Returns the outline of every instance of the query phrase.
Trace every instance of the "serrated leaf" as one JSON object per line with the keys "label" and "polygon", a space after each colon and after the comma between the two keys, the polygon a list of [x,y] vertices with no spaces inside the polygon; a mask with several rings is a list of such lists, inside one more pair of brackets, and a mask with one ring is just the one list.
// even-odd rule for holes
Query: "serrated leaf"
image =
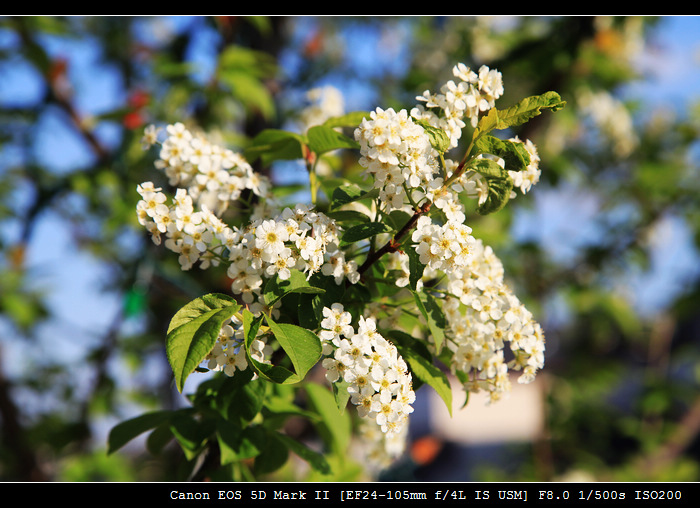
{"label": "serrated leaf", "polygon": [[554,112],[560,110],[566,105],[566,101],[563,101],[558,93],[551,91],[541,95],[528,97],[523,99],[515,105],[503,110],[499,110],[496,108],[491,108],[488,113],[481,118],[478,123],[473,136],[474,141],[494,130],[501,130],[523,124],[532,118],[541,114],[543,109],[548,109]]}
{"label": "serrated leaf", "polygon": [[515,105],[498,112],[498,123],[496,128],[500,130],[523,124],[532,118],[541,114],[543,109],[548,109],[554,112],[560,110],[565,106],[566,102],[562,100],[559,94],[553,91],[549,91],[541,95],[527,97],[523,99]]}
{"label": "serrated leaf", "polygon": [[193,372],[215,345],[216,340],[225,321],[230,318],[240,309],[240,305],[227,295],[209,294],[191,301],[179,310],[172,319],[169,325],[166,343],[166,353],[175,377],[176,386],[181,392],[188,376]]}

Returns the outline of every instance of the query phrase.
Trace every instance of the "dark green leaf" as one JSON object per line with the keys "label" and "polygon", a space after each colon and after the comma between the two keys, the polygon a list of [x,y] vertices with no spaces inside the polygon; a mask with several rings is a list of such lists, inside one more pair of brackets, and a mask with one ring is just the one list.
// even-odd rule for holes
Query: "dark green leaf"
{"label": "dark green leaf", "polygon": [[365,191],[355,184],[350,184],[337,187],[333,190],[330,208],[335,209],[343,205],[356,201],[369,198],[376,198],[379,194],[378,189],[373,189],[369,191]]}
{"label": "dark green leaf", "polygon": [[275,160],[291,160],[303,158],[303,152],[306,141],[304,137],[298,134],[278,129],[265,129],[252,140],[251,145],[244,150],[244,155],[248,161],[252,162],[259,158],[266,165]]}
{"label": "dark green leaf", "polygon": [[342,236],[342,241],[346,243],[351,243],[370,238],[379,234],[386,233],[393,231],[391,227],[382,222],[369,222],[371,223],[360,224],[347,229]]}
{"label": "dark green leaf", "polygon": [[174,411],[156,411],[144,414],[128,420],[121,422],[111,429],[108,438],[108,449],[107,453],[111,454],[139,435],[147,431],[157,427],[171,418],[174,413]]}
{"label": "dark green leaf", "polygon": [[253,470],[256,475],[262,475],[274,472],[281,468],[287,462],[289,455],[289,449],[286,441],[280,438],[280,434],[278,432],[266,429],[263,429],[265,433],[260,454],[256,457]]}
{"label": "dark green leaf", "polygon": [[290,278],[286,280],[282,280],[277,277],[270,279],[266,285],[264,291],[264,300],[266,305],[271,306],[275,304],[280,299],[287,294],[292,293],[319,294],[324,293],[324,289],[312,286],[307,279],[305,274],[298,270],[291,270],[291,274]]}

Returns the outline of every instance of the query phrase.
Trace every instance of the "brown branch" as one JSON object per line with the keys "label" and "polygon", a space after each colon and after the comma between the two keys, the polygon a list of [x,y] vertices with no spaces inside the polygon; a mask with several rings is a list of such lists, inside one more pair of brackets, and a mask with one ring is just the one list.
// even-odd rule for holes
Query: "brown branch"
{"label": "brown branch", "polygon": [[358,270],[361,275],[385,254],[395,252],[399,249],[400,243],[404,236],[413,229],[419,218],[430,210],[433,202],[426,201],[422,206],[415,210],[414,214],[400,230],[378,250],[370,254]]}

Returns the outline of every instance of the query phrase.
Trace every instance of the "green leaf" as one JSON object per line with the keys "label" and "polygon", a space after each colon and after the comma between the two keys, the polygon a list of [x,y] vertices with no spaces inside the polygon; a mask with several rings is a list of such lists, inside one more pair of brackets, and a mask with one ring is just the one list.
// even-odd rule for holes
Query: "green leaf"
{"label": "green leaf", "polygon": [[373,237],[379,234],[386,233],[393,231],[391,227],[382,222],[369,222],[371,223],[360,224],[347,229],[343,234],[341,240],[346,243],[352,243]]}
{"label": "green leaf", "polygon": [[264,430],[258,426],[254,426],[243,428],[237,424],[220,418],[217,422],[217,439],[220,451],[220,459],[221,465],[225,465],[258,456],[264,448],[265,436]]}
{"label": "green leaf", "polygon": [[335,209],[343,205],[356,201],[364,199],[373,199],[379,195],[379,189],[373,189],[369,191],[365,191],[356,184],[350,184],[337,187],[333,190],[330,207],[331,209]]}
{"label": "green leaf", "polygon": [[246,353],[247,359],[250,366],[260,377],[269,381],[280,384],[287,384],[299,382],[298,376],[289,370],[281,366],[271,365],[259,362],[250,355],[250,348],[253,341],[256,337],[264,316],[262,315],[256,317],[245,308],[242,312],[242,321],[244,330]]}
{"label": "green leaf", "polygon": [[145,432],[157,427],[171,418],[174,413],[174,411],[158,411],[150,412],[122,422],[113,427],[110,432],[108,438],[108,449],[107,453],[110,454],[117,450],[133,439]]}
{"label": "green leaf", "polygon": [[339,127],[356,127],[361,123],[363,119],[370,116],[370,112],[364,111],[353,111],[355,112],[350,112],[343,115],[327,119],[323,124],[326,127],[334,128]]}
{"label": "green leaf", "polygon": [[422,277],[424,272],[425,266],[424,264],[420,262],[420,255],[416,251],[413,245],[410,245],[405,251],[409,258],[409,285],[412,290],[416,291],[418,283]]}
{"label": "green leaf", "polygon": [[262,443],[261,453],[256,457],[253,469],[254,474],[259,475],[267,474],[276,471],[284,465],[288,459],[289,455],[289,448],[286,441],[281,438],[281,434],[275,431],[264,429],[264,439]]}
{"label": "green leaf", "polygon": [[530,157],[523,143],[500,139],[490,135],[485,135],[478,140],[474,146],[474,153],[482,153],[494,155],[504,160],[506,170],[521,171],[526,169],[530,162]]}
{"label": "green leaf", "polygon": [[359,148],[359,144],[355,140],[350,138],[330,127],[322,125],[310,127],[307,133],[309,150],[319,155],[331,151],[339,149],[355,149]]}
{"label": "green leaf", "polygon": [[408,364],[414,378],[432,387],[444,402],[451,416],[452,414],[452,390],[448,379],[446,375],[440,368],[433,364],[429,356],[422,355],[417,352],[422,345],[416,339],[404,332],[397,330],[393,330],[388,333],[388,336],[396,346],[400,354]]}
{"label": "green leaf", "polygon": [[543,109],[548,109],[554,112],[563,108],[566,104],[556,92],[551,91],[541,95],[528,97],[515,105],[503,110],[499,110],[496,108],[491,108],[488,113],[480,119],[473,135],[473,139],[477,140],[486,134],[494,130],[501,130],[520,125],[526,122],[532,118],[541,114]]}
{"label": "green leaf", "polygon": [[483,176],[486,181],[488,188],[488,194],[486,200],[477,207],[477,212],[484,215],[498,211],[503,208],[510,199],[510,195],[513,187],[513,181],[506,169],[500,166],[496,161],[487,158],[475,159],[469,167]]}
{"label": "green leaf", "polygon": [[416,291],[412,290],[413,295],[419,310],[425,319],[434,342],[437,351],[440,352],[444,339],[445,316],[439,306],[430,295],[423,293],[423,297],[425,301],[421,298],[421,294]]}
{"label": "green leaf", "polygon": [[[317,424],[317,428],[329,447],[336,453],[342,456],[346,451],[349,445],[351,439],[352,427],[349,414],[339,410],[336,404],[334,395],[327,387],[314,383],[306,383],[304,388],[308,396],[312,409],[320,416],[321,422]],[[341,407],[344,411],[345,406]]]}
{"label": "green leaf", "polygon": [[166,419],[166,421],[157,426],[148,436],[146,442],[146,448],[153,456],[160,454],[165,447],[174,437],[170,428],[169,422]]}
{"label": "green leaf", "polygon": [[267,316],[266,320],[276,339],[284,350],[291,361],[296,373],[297,381],[301,381],[309,370],[316,364],[321,357],[322,353],[322,348],[318,336],[309,330],[293,324],[285,323],[277,323]]}
{"label": "green leaf", "polygon": [[450,138],[444,130],[435,127],[424,121],[414,119],[413,121],[419,125],[424,129],[430,140],[431,146],[437,151],[442,154],[448,150],[451,142]]}
{"label": "green leaf", "polygon": [[223,417],[230,420],[251,421],[255,418],[262,408],[264,400],[266,383],[251,383],[253,375],[253,369],[247,369],[243,371],[239,371],[232,377],[225,377],[216,391],[216,405]]}
{"label": "green leaf", "polygon": [[264,165],[276,160],[291,160],[303,158],[306,139],[301,135],[283,130],[277,129],[266,129],[261,132],[252,140],[251,145],[244,150],[244,156],[250,163],[259,158]]}
{"label": "green leaf", "polygon": [[201,421],[195,418],[193,414],[183,412],[179,412],[170,419],[170,428],[175,438],[178,442],[188,461],[194,459],[202,450],[210,437],[215,431],[215,421],[207,419]]}
{"label": "green leaf", "polygon": [[326,215],[331,218],[338,222],[356,222],[365,223],[370,221],[372,219],[364,213],[354,210],[337,210],[326,213]]}
{"label": "green leaf", "polygon": [[559,94],[553,91],[549,91],[541,95],[528,97],[523,99],[517,104],[506,109],[498,112],[498,123],[496,128],[502,130],[525,123],[532,118],[541,114],[543,109],[548,109],[555,112],[561,109],[565,106],[566,102],[562,100]]}
{"label": "green leaf", "polygon": [[241,308],[231,297],[219,294],[209,294],[196,299],[187,304],[178,311],[172,319],[169,325],[166,343],[166,353],[174,374],[177,388],[181,392],[187,378],[204,359],[214,346],[221,329],[225,321],[230,318]]}
{"label": "green leaf", "polygon": [[331,472],[330,466],[323,455],[311,449],[302,443],[284,434],[278,433],[277,438],[281,440],[287,447],[291,451],[304,460],[315,470],[323,474],[330,474]]}
{"label": "green leaf", "polygon": [[307,279],[303,272],[296,270],[291,270],[291,274],[290,278],[286,280],[282,280],[277,277],[270,279],[265,286],[264,293],[264,301],[266,305],[271,307],[279,300],[287,294],[292,293],[321,294],[325,292],[324,289],[312,286]]}

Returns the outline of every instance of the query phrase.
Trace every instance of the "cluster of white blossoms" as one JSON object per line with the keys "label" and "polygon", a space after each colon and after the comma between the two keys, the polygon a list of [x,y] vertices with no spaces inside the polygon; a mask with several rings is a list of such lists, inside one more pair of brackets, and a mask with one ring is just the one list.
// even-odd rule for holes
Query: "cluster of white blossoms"
{"label": "cluster of white blossoms", "polygon": [[[160,145],[159,158],[155,163],[156,167],[165,173],[171,186],[185,189],[196,205],[203,206],[218,213],[222,212],[232,201],[236,201],[246,188],[258,196],[267,197],[269,193],[270,183],[266,177],[255,172],[250,164],[238,153],[211,142],[203,135],[194,133],[180,122],[165,126],[166,137]],[[148,126],[142,143],[147,146],[157,143],[160,129],[153,126]]]}
{"label": "cluster of white blossoms", "polygon": [[340,303],[334,303],[330,308],[324,307],[319,337],[323,346],[323,352],[326,357],[322,362],[328,381],[332,383],[342,380],[349,384],[347,388],[352,403],[356,406],[359,416],[373,420],[385,435],[397,435],[403,433],[408,422],[408,415],[414,411],[412,405],[415,400],[415,394],[412,388],[412,377],[405,362],[394,345],[383,337],[378,331],[374,319],[359,317],[357,333],[351,323],[351,316]]}
{"label": "cluster of white blossoms", "polygon": [[299,270],[307,274],[307,278],[319,271],[326,275],[333,276],[337,285],[347,279],[352,283],[358,282],[360,277],[355,260],[346,260],[344,252],[340,248],[340,230],[335,221],[322,213],[314,211],[301,203],[292,208],[286,208],[278,215],[269,219],[255,219],[244,229],[237,232],[239,241],[229,247],[228,261],[229,265],[227,273],[232,280],[232,290],[234,294],[240,294],[246,303],[251,303],[262,288],[264,278],[278,277],[282,280],[289,279],[292,270]]}
{"label": "cluster of white blossoms", "polygon": [[467,121],[475,128],[478,121],[479,115],[493,107],[496,101],[504,92],[502,76],[499,71],[483,66],[476,72],[460,62],[451,69],[456,80],[448,80],[440,89],[439,93],[433,93],[427,90],[416,99],[423,102],[411,110],[411,116],[424,121],[433,126],[441,129],[446,132],[451,141],[451,148],[457,146]]}
{"label": "cluster of white blossoms", "polygon": [[[334,278],[337,285],[346,280],[356,284],[360,277],[355,260],[346,260],[344,252],[340,250],[339,229],[334,220],[301,204],[278,211],[278,207],[267,197],[267,180],[256,174],[242,156],[231,151],[218,148],[201,137],[194,137],[181,123],[167,126],[168,135],[160,151],[159,167],[165,170],[171,185],[180,185],[170,203],[167,195],[151,182],[144,182],[136,188],[142,199],[137,203],[138,222],[149,231],[154,242],[178,254],[178,260],[183,270],[189,270],[197,263],[203,268],[224,263],[228,265],[227,271],[233,293],[241,296],[245,303],[253,303],[263,287],[264,279],[276,277],[286,281],[294,269],[303,271],[308,277],[319,271]],[[262,199],[249,224],[240,229],[228,225],[219,217],[230,201],[239,198],[243,189],[249,189]],[[148,128],[143,143],[149,147],[157,140],[155,128]],[[220,169],[216,174],[209,174],[201,170],[214,166]],[[265,209],[267,201],[274,204]]]}
{"label": "cluster of white blossoms", "polygon": [[416,251],[420,257],[420,262],[431,269],[447,272],[468,266],[472,258],[472,254],[476,240],[471,234],[472,230],[469,226],[457,221],[448,221],[442,225],[434,224],[430,217],[424,215],[418,219],[415,230],[411,236],[416,245]]}
{"label": "cluster of white blossoms", "polygon": [[364,175],[372,177],[375,188],[379,188],[381,202],[389,209],[402,209],[407,200],[406,189],[426,189],[430,183],[436,170],[434,158],[435,152],[424,129],[413,121],[406,110],[395,111],[391,108],[384,110],[378,108],[370,113],[370,118],[364,118],[354,133],[355,140],[360,144],[360,165],[365,168]]}
{"label": "cluster of white blossoms", "polygon": [[[246,354],[244,332],[241,320],[234,316],[223,325],[213,349],[205,358],[207,368],[214,371],[222,371],[226,376],[233,377],[237,371],[245,371],[248,367],[248,360]],[[260,363],[270,364],[269,358],[273,351],[259,329],[258,337],[251,342],[250,353],[251,357]],[[256,372],[253,379],[257,378]]]}
{"label": "cluster of white blossoms", "polygon": [[[449,295],[444,302],[443,308],[448,326],[446,330],[450,339],[446,344],[452,352],[451,371],[469,374],[470,380],[465,383],[465,388],[470,391],[486,390],[490,396],[490,401],[497,401],[510,390],[509,369],[522,370],[517,382],[528,383],[533,381],[537,372],[544,364],[545,341],[543,331],[532,315],[511,291],[504,281],[504,270],[501,262],[490,248],[477,239],[469,266],[449,272],[446,286]],[[507,343],[512,357],[506,358],[505,348]]]}

